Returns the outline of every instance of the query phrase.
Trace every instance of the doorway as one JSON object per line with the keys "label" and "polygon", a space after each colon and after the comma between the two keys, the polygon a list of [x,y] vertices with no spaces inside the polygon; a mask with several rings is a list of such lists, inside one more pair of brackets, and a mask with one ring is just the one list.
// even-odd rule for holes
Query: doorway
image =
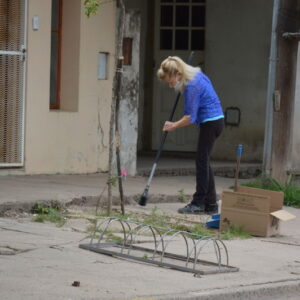
{"label": "doorway", "polygon": [[[161,61],[170,56],[178,56],[187,62],[190,53],[194,50],[194,56],[192,65],[197,66],[204,67],[205,16],[206,4],[206,0],[156,0],[155,14],[157,17],[155,18],[154,63],[155,67],[153,80],[154,84],[153,89],[153,108],[152,131],[152,150],[158,149],[160,143],[160,139],[164,122],[168,119],[173,106],[176,95],[175,91],[169,88],[167,84],[158,81],[156,77],[156,72],[160,65]],[[194,152],[196,148],[197,130],[196,126],[193,125],[188,128],[182,128],[168,134],[164,149],[168,151],[181,151]],[[174,116],[174,120],[180,119],[183,114],[183,99],[181,98],[179,102]]]}

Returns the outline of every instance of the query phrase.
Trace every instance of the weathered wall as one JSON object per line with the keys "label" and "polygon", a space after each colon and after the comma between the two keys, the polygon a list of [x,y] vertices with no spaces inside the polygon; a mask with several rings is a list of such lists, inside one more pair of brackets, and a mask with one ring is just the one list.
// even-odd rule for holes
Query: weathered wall
{"label": "weathered wall", "polygon": [[140,39],[139,52],[140,66],[144,66],[140,70],[139,100],[138,111],[138,144],[137,146],[139,150],[142,148],[143,118],[144,109],[145,87],[148,83],[145,80],[145,76],[144,67],[147,59],[151,59],[145,57],[146,45],[146,41],[147,23],[149,11],[148,12],[147,1],[149,0],[124,0],[125,6],[126,6],[126,10],[130,10],[134,9],[139,11],[141,17],[140,26]]}
{"label": "weathered wall", "polygon": [[[29,174],[44,173],[86,173],[107,170],[108,156],[108,141],[110,110],[112,94],[112,84],[114,63],[115,41],[115,2],[104,3],[99,14],[89,19],[84,15],[83,0],[72,0],[72,5],[80,6],[79,20],[74,19],[71,21],[80,23],[79,31],[79,59],[78,70],[79,74],[78,85],[78,104],[76,109],[49,110],[50,52],[51,0],[29,0],[28,23],[28,48],[26,102],[25,172]],[[98,51],[109,52],[109,59],[108,80],[97,80]],[[38,15],[40,19],[40,30],[34,32],[31,27],[33,15]]]}
{"label": "weathered wall", "polygon": [[[291,151],[291,144],[297,142],[294,141],[293,132],[296,130],[294,121],[295,104],[295,100],[297,69],[298,42],[296,39],[284,38],[282,33],[289,32],[298,32],[300,25],[300,13],[299,0],[281,0],[279,14],[277,30],[278,40],[278,55],[276,75],[276,84],[275,88],[281,95],[280,106],[273,113],[272,155],[272,176],[280,182],[284,183],[287,178],[287,173],[289,170],[289,158]],[[295,116],[297,118],[297,111]]]}
{"label": "weathered wall", "polygon": [[138,115],[139,93],[139,88],[140,50],[140,24],[141,20],[139,11],[127,11],[126,15],[125,38],[132,38],[132,60],[131,65],[123,65],[123,71],[122,84],[120,108],[120,117],[119,121],[120,123],[121,145],[121,160],[122,168],[126,169],[129,175],[135,175],[136,171],[137,148],[138,126]]}
{"label": "weathered wall", "polygon": [[205,71],[210,77],[221,99],[224,110],[228,107],[238,107],[241,112],[241,121],[238,127],[227,126],[222,134],[215,147],[214,158],[222,160],[235,159],[235,146],[240,143],[244,145],[243,161],[261,161],[262,157],[264,136],[266,99],[271,30],[273,0],[228,0],[224,1],[214,0],[207,0],[205,60]]}
{"label": "weathered wall", "polygon": [[288,169],[293,172],[296,172],[299,176],[300,174],[300,129],[299,131],[300,125],[300,47],[298,43],[297,67],[296,81],[295,98],[293,114],[292,122],[291,145],[291,151],[289,161]]}

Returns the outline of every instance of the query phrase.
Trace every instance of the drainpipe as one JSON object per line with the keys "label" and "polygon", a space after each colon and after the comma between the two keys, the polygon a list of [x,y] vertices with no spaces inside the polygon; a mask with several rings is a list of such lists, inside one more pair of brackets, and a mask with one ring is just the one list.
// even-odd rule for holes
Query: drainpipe
{"label": "drainpipe", "polygon": [[268,82],[267,93],[266,110],[265,133],[264,145],[263,156],[263,171],[267,174],[271,174],[272,164],[272,147],[273,125],[273,98],[275,89],[276,79],[276,73],[277,59],[278,61],[277,54],[277,33],[278,17],[280,5],[280,0],[274,0],[273,5],[272,28],[271,37],[270,56],[269,61]]}

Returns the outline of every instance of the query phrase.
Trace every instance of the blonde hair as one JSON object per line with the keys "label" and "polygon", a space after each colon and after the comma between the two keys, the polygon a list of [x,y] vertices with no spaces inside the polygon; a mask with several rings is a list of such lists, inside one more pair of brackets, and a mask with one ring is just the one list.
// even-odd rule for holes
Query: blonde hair
{"label": "blonde hair", "polygon": [[160,80],[164,80],[169,77],[170,78],[176,76],[177,74],[181,75],[181,79],[179,87],[180,90],[183,90],[188,81],[192,80],[197,73],[201,71],[202,70],[198,67],[194,67],[187,64],[180,58],[176,56],[170,56],[164,60],[161,64],[159,69],[157,72],[157,76]]}

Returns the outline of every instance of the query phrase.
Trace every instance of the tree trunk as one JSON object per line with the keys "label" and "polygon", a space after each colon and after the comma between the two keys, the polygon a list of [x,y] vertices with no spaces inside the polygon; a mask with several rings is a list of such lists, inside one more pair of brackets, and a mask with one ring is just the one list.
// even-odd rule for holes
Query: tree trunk
{"label": "tree trunk", "polygon": [[122,214],[125,215],[123,194],[122,177],[121,171],[120,150],[120,146],[119,123],[118,121],[119,117],[119,110],[120,96],[122,75],[123,59],[122,53],[123,51],[123,41],[125,25],[125,8],[123,0],[118,0],[117,5],[120,9],[118,22],[117,26],[119,29],[117,36],[116,59],[116,70],[114,78],[113,91],[113,96],[111,108],[110,130],[109,139],[109,155],[108,178],[108,193],[107,214],[110,215],[111,213],[112,199],[112,191],[111,193],[113,177],[112,179],[113,160],[114,146],[114,141],[116,141],[115,145],[116,149],[117,168],[118,174],[118,183],[120,195],[121,205]]}

